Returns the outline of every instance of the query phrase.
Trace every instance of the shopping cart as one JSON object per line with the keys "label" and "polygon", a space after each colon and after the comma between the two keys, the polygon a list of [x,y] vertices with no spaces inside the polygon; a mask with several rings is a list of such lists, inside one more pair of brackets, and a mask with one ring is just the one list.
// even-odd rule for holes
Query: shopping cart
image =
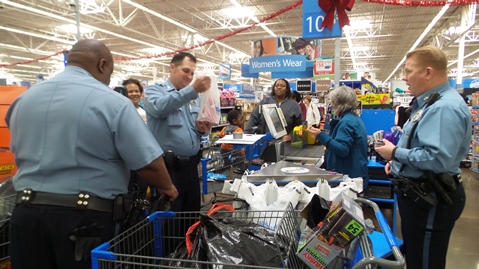
{"label": "shopping cart", "polygon": [[[308,267],[295,255],[302,229],[300,227],[304,224],[304,220],[299,216],[299,212],[290,204],[285,211],[235,211],[232,215],[234,219],[248,220],[264,226],[273,227],[274,231],[274,239],[277,246],[287,246],[286,251],[278,249],[278,253],[281,257],[282,264],[274,267],[217,263],[179,259],[173,259],[165,257],[165,248],[173,242],[180,242],[184,237],[179,237],[163,234],[165,226],[177,224],[179,220],[189,222],[198,220],[200,212],[156,212],[141,222],[110,241],[105,243],[94,249],[91,253],[93,269],[127,268],[131,269],[154,268],[251,268],[266,269],[281,268],[302,269]],[[388,260],[373,256],[367,233],[363,232],[359,237],[359,248],[348,266],[345,262],[346,258],[343,254],[337,258],[338,262],[329,264],[325,269],[348,268],[356,269],[363,268],[375,268],[379,266],[384,268],[397,269],[404,268],[405,261],[396,244],[396,240],[379,208],[375,203],[358,197],[357,202],[371,206],[374,210],[388,245],[396,260]],[[180,262],[182,266],[169,266],[170,262]]]}
{"label": "shopping cart", "polygon": [[15,194],[11,195],[7,195],[0,198],[0,268],[10,268],[9,249],[9,221],[13,208],[14,208],[16,195]]}
{"label": "shopping cart", "polygon": [[[368,234],[366,230],[365,230],[359,234],[356,243],[358,247],[352,251],[352,255],[347,255],[348,250],[350,250],[351,246],[343,251],[332,263],[328,265],[325,269],[338,269],[347,268],[356,269],[365,268],[369,269],[376,268],[401,269],[405,267],[405,260],[399,249],[398,243],[392,232],[386,219],[378,206],[375,202],[362,198],[356,198],[355,201],[360,204],[371,207],[374,211],[376,218],[381,229],[382,233],[375,231],[371,234]],[[385,259],[384,256],[392,254],[394,260]],[[376,249],[377,253],[373,253],[373,248]]]}
{"label": "shopping cart", "polygon": [[201,160],[201,170],[203,202],[205,203],[205,195],[211,193],[213,194],[213,199],[216,200],[216,194],[222,190],[225,180],[233,180],[236,178],[240,178],[244,172],[246,165],[245,149],[243,148],[233,150],[225,149],[218,147],[210,147],[203,150],[203,157]]}
{"label": "shopping cart", "polygon": [[[155,212],[144,220],[112,240],[97,247],[91,253],[93,269],[120,268],[138,269],[143,268],[252,268],[270,269],[281,268],[302,269],[304,265],[295,254],[300,233],[298,222],[300,217],[298,213],[290,204],[286,211],[234,211],[230,217],[234,220],[242,220],[251,221],[263,226],[275,227],[274,234],[274,246],[283,246],[277,250],[282,262],[276,267],[270,267],[250,265],[242,265],[175,259],[165,257],[165,250],[171,243],[180,242],[184,237],[179,237],[163,234],[165,228],[181,222],[192,223],[199,219],[199,212]],[[171,263],[182,263],[181,267],[174,265],[167,265]]]}

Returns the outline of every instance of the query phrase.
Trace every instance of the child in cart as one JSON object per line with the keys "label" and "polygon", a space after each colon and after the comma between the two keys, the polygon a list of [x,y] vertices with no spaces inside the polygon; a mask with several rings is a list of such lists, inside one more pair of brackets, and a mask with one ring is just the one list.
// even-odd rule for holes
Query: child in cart
{"label": "child in cart", "polygon": [[[227,115],[227,120],[229,123],[229,125],[225,126],[221,131],[219,135],[220,138],[222,138],[226,135],[230,135],[236,132],[244,133],[241,127],[243,124],[244,117],[241,111],[239,110],[234,109],[230,111],[229,111]],[[233,145],[224,143],[220,146],[223,148],[233,150]]]}

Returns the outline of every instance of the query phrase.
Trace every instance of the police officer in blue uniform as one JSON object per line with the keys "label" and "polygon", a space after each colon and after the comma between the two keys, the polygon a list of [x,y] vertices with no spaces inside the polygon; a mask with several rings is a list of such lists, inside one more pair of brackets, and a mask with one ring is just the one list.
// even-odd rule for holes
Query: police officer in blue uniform
{"label": "police officer in blue uniform", "polygon": [[144,109],[147,113],[147,125],[162,148],[166,152],[165,157],[167,168],[173,182],[178,190],[179,196],[171,205],[171,211],[199,211],[201,204],[200,187],[199,183],[198,166],[201,157],[200,146],[201,136],[210,135],[211,123],[197,120],[200,108],[201,99],[199,94],[209,89],[211,85],[211,79],[207,77],[198,77],[193,81],[194,72],[196,67],[196,57],[184,51],[173,56],[170,65],[170,75],[166,82],[155,84],[146,88]]}
{"label": "police officer in blue uniform", "polygon": [[168,196],[173,200],[177,197],[177,192],[167,172],[162,155],[163,151],[157,143],[129,99],[113,91],[108,86],[114,65],[110,50],[100,41],[85,38],[74,45],[67,56],[68,65],[63,72],[32,87],[13,102],[6,115],[6,121],[11,132],[11,149],[14,153],[18,171],[14,177],[13,184],[17,193],[17,203],[10,220],[10,249],[12,268],[92,268],[89,254],[91,249],[113,237],[119,215],[113,214],[122,208],[123,194],[127,194],[131,168],[150,185],[156,187],[161,194]]}
{"label": "police officer in blue uniform", "polygon": [[412,95],[416,97],[413,103],[410,119],[404,126],[404,133],[396,146],[385,139],[385,145],[374,147],[383,158],[393,161],[387,163],[385,171],[392,176],[394,182],[398,182],[398,206],[401,218],[401,225],[407,268],[417,269],[438,269],[445,268],[447,251],[450,235],[456,221],[460,216],[465,205],[465,194],[460,175],[461,171],[459,167],[461,161],[468,154],[471,138],[471,121],[468,109],[461,96],[448,84],[446,55],[438,48],[433,46],[426,46],[407,53],[403,78],[406,82]]}

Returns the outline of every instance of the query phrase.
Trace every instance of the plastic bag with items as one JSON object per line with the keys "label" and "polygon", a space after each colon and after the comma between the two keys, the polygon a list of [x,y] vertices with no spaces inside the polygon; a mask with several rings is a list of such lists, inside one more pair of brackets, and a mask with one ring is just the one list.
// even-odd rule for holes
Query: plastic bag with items
{"label": "plastic bag with items", "polygon": [[211,71],[196,71],[195,74],[197,77],[208,76],[211,78],[211,84],[210,89],[202,93],[202,96],[200,106],[200,111],[197,120],[200,121],[204,121],[209,122],[215,125],[219,124],[221,115],[220,105],[221,107],[220,97],[220,93],[217,84],[217,80],[216,76],[214,72],[210,70]]}
{"label": "plastic bag with items", "polygon": [[[205,261],[219,264],[268,266],[269,267],[281,267],[283,264],[283,259],[287,254],[287,245],[281,240],[275,240],[275,233],[271,230],[254,223],[241,219],[233,218],[231,213],[227,214],[218,210],[226,209],[230,211],[234,210],[231,205],[225,205],[216,203],[206,215],[201,215],[200,220],[189,228],[186,236],[186,240],[180,244],[173,254],[173,259],[168,266],[172,266],[186,268],[205,268],[205,265],[199,264],[192,261]],[[225,269],[229,266],[216,267]]]}

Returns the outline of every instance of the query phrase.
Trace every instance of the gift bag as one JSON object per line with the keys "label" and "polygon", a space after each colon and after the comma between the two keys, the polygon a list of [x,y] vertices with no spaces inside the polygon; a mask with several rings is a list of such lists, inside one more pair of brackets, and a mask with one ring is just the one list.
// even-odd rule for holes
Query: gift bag
{"label": "gift bag", "polygon": [[220,93],[217,84],[217,80],[216,76],[213,71],[209,71],[196,71],[195,74],[197,77],[208,76],[211,78],[211,88],[204,92],[203,91],[200,106],[200,111],[197,120],[200,121],[204,121],[209,122],[215,125],[219,124],[221,115],[220,105],[221,107],[220,98]]}

